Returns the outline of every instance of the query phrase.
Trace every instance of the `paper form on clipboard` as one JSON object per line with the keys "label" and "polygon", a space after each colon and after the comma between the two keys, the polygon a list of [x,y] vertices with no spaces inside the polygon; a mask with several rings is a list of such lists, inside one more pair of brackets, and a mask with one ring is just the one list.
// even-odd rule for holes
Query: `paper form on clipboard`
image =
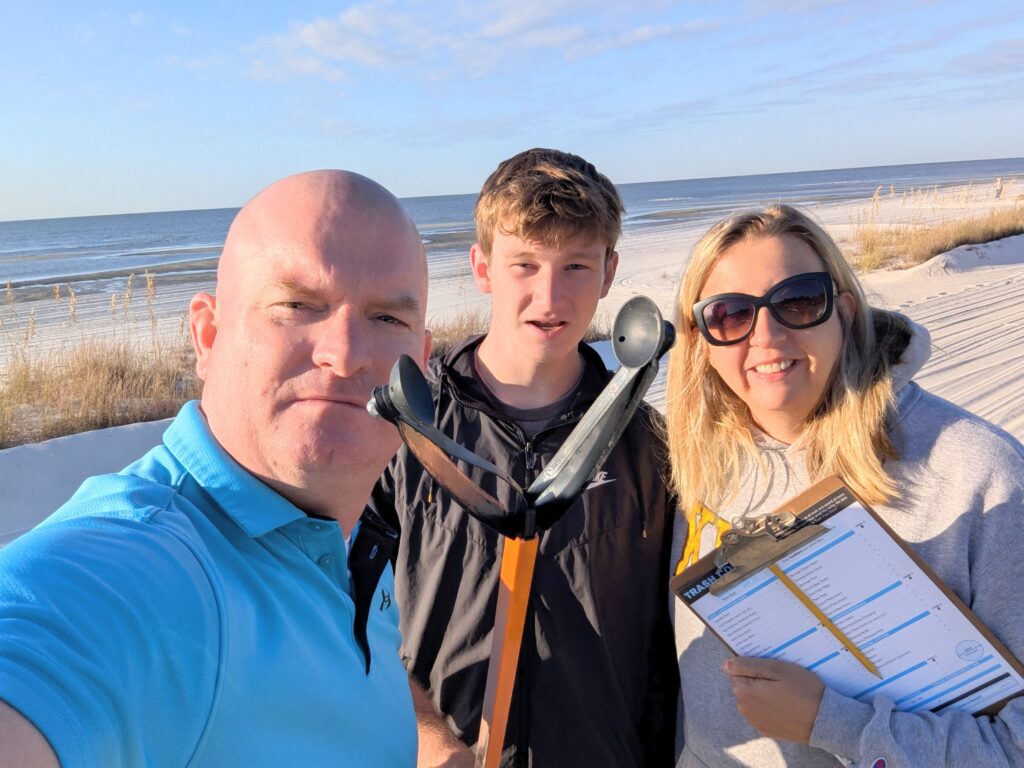
{"label": "paper form on clipboard", "polygon": [[[891,699],[898,710],[940,712],[951,708],[972,713],[996,712],[1006,700],[1024,693],[1024,667],[874,512],[861,502],[838,478],[826,478],[775,511],[758,530],[731,531],[723,536],[723,545],[676,575],[671,584],[673,591],[735,654],[791,661],[817,673],[826,685],[865,702],[879,694]],[[831,632],[797,596],[768,569],[773,563],[841,632]],[[857,657],[866,655],[879,674],[874,676]]]}

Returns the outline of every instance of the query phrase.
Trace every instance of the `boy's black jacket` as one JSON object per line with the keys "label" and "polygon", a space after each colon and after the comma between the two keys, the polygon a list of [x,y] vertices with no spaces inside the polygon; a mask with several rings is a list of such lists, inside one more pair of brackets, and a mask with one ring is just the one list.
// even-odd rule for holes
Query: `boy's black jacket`
{"label": "boy's black jacket", "polygon": [[[670,766],[673,762],[678,673],[670,615],[669,575],[674,501],[666,485],[667,469],[659,415],[643,403],[592,483],[558,523],[542,532],[502,763],[506,766]],[[424,470],[403,446],[374,490],[371,507],[401,534],[394,565],[405,664],[469,745],[477,740],[489,657],[500,567],[500,537],[467,514]],[[579,345],[586,366],[574,399],[557,424],[528,440],[475,375],[474,352],[482,337],[473,337],[430,364],[427,376],[434,394],[437,425],[454,440],[497,465],[525,488],[540,472],[611,377],[598,355],[588,345]],[[473,480],[507,506],[512,490],[492,476],[464,465]]]}

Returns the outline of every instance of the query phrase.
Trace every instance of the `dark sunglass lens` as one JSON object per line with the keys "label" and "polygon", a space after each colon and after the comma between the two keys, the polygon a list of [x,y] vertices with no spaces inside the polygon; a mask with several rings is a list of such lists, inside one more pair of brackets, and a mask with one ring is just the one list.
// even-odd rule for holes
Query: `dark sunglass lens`
{"label": "dark sunglass lens", "polygon": [[749,301],[742,299],[721,299],[703,308],[703,317],[706,327],[713,338],[722,341],[729,341],[743,337],[749,331],[754,315],[754,307]]}
{"label": "dark sunglass lens", "polygon": [[775,291],[771,296],[770,303],[777,317],[785,324],[796,328],[810,325],[822,319],[827,307],[827,290],[823,282],[809,279],[794,282]]}

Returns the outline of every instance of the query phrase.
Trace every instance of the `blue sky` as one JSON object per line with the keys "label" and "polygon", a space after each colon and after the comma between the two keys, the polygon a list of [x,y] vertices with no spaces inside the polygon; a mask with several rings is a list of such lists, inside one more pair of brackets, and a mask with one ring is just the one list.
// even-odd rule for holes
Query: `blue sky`
{"label": "blue sky", "polygon": [[0,86],[4,118],[0,123],[0,220],[142,211],[237,206],[276,177],[315,167],[344,167],[372,176],[400,196],[475,192],[498,161],[530,145],[554,146],[583,154],[618,183],[627,182],[1024,155],[1024,4],[1014,2],[823,0],[581,2],[576,0],[463,0],[332,2],[4,2],[0,6]]}

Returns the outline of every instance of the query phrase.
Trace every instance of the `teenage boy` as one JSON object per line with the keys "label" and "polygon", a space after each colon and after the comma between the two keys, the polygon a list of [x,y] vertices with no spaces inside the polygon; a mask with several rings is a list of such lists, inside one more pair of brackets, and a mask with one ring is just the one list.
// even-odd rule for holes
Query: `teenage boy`
{"label": "teenage boy", "polygon": [[[604,766],[671,765],[678,676],[668,609],[667,579],[673,505],[664,478],[663,448],[655,416],[645,404],[635,415],[614,450],[581,497],[551,529],[542,531],[502,761],[505,766],[593,765]],[[475,210],[478,242],[471,247],[470,260],[476,285],[493,300],[487,334],[467,339],[428,367],[439,427],[456,441],[499,466],[525,488],[539,474],[611,377],[597,354],[581,341],[614,278],[623,206],[612,183],[581,157],[551,149],[531,149],[502,162],[483,185]],[[374,506],[401,534],[396,564],[396,599],[400,607],[403,661],[466,745],[478,739],[498,588],[501,550],[500,536],[467,514],[403,447],[374,492]],[[420,729],[421,758],[430,751],[444,759],[446,746],[463,746],[448,734]],[[472,479],[509,507],[511,490],[487,473],[473,472]]]}

